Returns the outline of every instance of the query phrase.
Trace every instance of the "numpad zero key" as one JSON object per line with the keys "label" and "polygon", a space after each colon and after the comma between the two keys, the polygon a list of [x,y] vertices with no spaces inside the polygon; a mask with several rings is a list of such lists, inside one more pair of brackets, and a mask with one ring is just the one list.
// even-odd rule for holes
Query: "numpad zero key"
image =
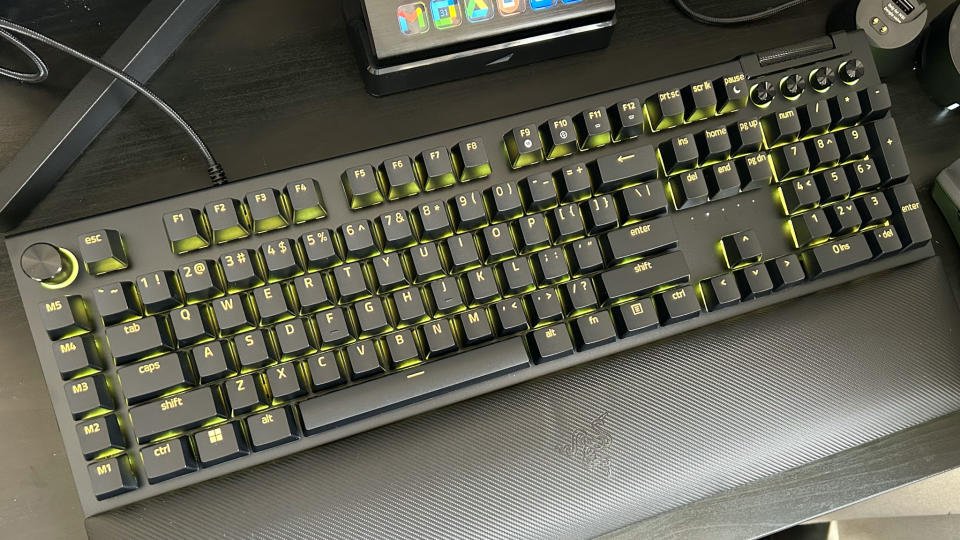
{"label": "numpad zero key", "polygon": [[658,339],[932,255],[931,239],[884,86],[861,35],[840,33],[804,46],[797,55],[751,54],[726,63],[454,130],[11,237],[7,246],[85,513],[90,515],[319,445],[414,414],[636,347]]}

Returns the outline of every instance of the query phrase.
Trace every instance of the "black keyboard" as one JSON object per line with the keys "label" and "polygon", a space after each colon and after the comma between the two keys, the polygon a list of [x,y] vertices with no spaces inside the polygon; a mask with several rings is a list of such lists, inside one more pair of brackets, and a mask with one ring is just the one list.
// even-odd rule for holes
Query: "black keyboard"
{"label": "black keyboard", "polygon": [[835,36],[464,128],[263,176],[13,237],[6,241],[85,513],[93,514],[332,441],[361,431],[736,315],[932,255],[931,239],[890,109],[890,97],[861,34]]}

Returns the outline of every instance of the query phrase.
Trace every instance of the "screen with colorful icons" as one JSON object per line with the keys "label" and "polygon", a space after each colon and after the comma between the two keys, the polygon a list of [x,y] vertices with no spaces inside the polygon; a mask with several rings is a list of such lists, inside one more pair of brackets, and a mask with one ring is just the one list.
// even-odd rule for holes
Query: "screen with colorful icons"
{"label": "screen with colorful icons", "polygon": [[459,27],[465,23],[472,24],[488,22],[497,17],[508,17],[523,14],[529,10],[535,13],[582,3],[585,0],[423,0],[402,4],[397,7],[397,18],[399,30],[402,35],[411,36],[426,33],[432,29],[443,30]]}
{"label": "screen with colorful icons", "polygon": [[364,0],[363,4],[369,30],[378,57],[383,58],[415,55],[420,53],[499,35],[509,35],[518,32],[530,33],[540,27],[591,16],[603,11],[608,13],[612,10],[613,0]]}

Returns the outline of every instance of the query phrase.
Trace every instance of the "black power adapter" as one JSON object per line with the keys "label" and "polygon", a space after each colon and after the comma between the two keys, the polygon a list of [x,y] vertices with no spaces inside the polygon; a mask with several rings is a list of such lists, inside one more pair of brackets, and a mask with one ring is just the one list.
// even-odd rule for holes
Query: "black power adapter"
{"label": "black power adapter", "polygon": [[879,73],[883,78],[899,71],[912,69],[918,48],[927,23],[929,13],[925,4],[919,0],[860,0],[845,3],[831,16],[829,25],[831,31],[857,28],[863,30],[868,38]]}

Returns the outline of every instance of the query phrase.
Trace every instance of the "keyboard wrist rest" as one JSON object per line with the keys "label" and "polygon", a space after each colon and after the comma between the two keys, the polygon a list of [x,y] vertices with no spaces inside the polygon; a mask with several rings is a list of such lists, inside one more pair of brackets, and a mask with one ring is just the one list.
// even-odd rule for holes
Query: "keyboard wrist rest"
{"label": "keyboard wrist rest", "polygon": [[[295,537],[406,538],[481,536],[518,537],[589,537],[613,531],[697,500],[822,458],[960,409],[960,366],[955,362],[960,336],[944,329],[960,327],[960,317],[938,258],[933,258],[722,322],[605,359],[466,401],[292,456],[86,519],[90,539],[121,537],[156,538],[242,537],[256,531],[265,538]],[[714,523],[702,522],[702,535],[723,524],[724,516],[716,514]],[[735,447],[741,459],[729,459]]]}

